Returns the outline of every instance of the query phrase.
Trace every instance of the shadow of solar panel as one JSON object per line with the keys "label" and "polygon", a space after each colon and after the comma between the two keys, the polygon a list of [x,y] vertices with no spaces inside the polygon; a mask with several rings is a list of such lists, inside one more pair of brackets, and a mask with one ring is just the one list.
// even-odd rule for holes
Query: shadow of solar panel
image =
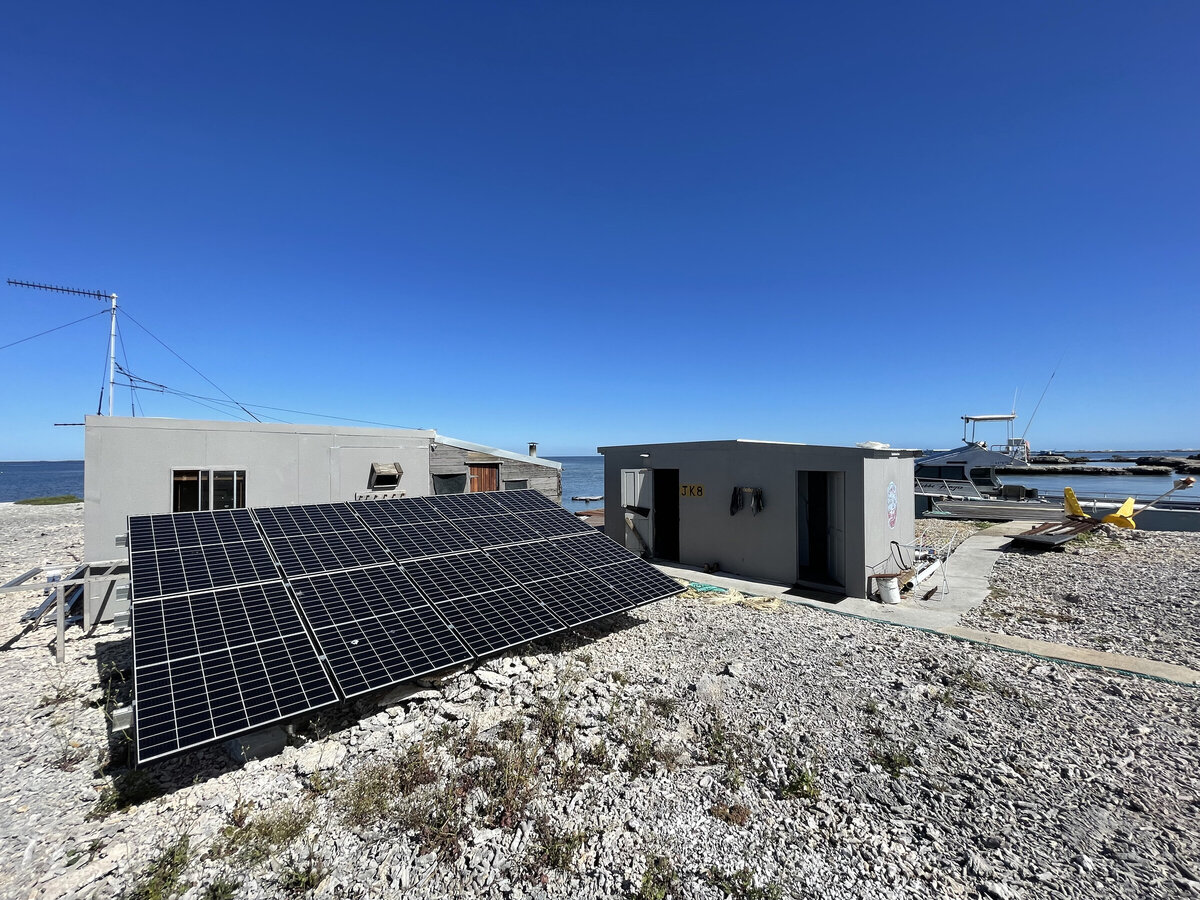
{"label": "shadow of solar panel", "polygon": [[524,585],[526,590],[569,626],[574,626],[632,608],[633,602],[619,595],[612,586],[589,571],[581,571],[558,576]]}
{"label": "shadow of solar panel", "polygon": [[406,561],[401,568],[429,600],[437,602],[504,588],[516,588],[516,582],[505,573],[496,563],[481,552],[475,551],[456,555]]}
{"label": "shadow of solar panel", "polygon": [[508,588],[467,597],[443,601],[437,604],[438,610],[447,618],[474,653],[481,656],[498,651],[564,630],[568,626],[551,613],[546,607],[521,588]]}
{"label": "shadow of solar panel", "polygon": [[490,495],[496,502],[510,512],[524,513],[542,510],[562,509],[560,506],[536,490],[528,489],[523,490],[494,492]]}
{"label": "shadow of solar panel", "polygon": [[138,761],[144,762],[217,740],[224,739],[338,700],[297,612],[280,582],[175,597],[137,601],[132,605],[133,617],[135,718]]}
{"label": "shadow of solar panel", "polygon": [[385,528],[376,526],[373,530],[380,543],[401,560],[440,555],[470,549],[477,549],[477,545],[469,536],[449,522],[443,521]]}
{"label": "shadow of solar panel", "polygon": [[584,570],[587,566],[559,548],[568,541],[543,541],[504,547],[487,548],[486,554],[494,560],[510,575],[521,583],[539,580],[563,574]]}
{"label": "shadow of solar panel", "polygon": [[607,536],[589,527],[589,533],[572,536],[552,542],[557,548],[579,562],[581,568],[594,568],[598,566],[638,559],[636,555]]}
{"label": "shadow of solar panel", "polygon": [[542,536],[525,522],[523,517],[513,514],[501,514],[503,515],[454,520],[453,525],[472,538],[477,545],[486,547],[541,540]]}
{"label": "shadow of solar panel", "polygon": [[317,640],[345,697],[349,697],[425,674],[471,659],[473,654],[393,564],[379,567],[296,579],[293,583],[300,605],[312,625]]}
{"label": "shadow of solar panel", "polygon": [[351,509],[373,528],[420,524],[427,522],[445,522],[444,517],[430,504],[423,498],[398,498],[393,500],[371,501],[357,501],[350,504]]}
{"label": "shadow of solar panel", "polygon": [[640,559],[635,559],[593,569],[595,575],[612,586],[613,590],[627,598],[635,605],[640,605],[681,592],[683,588],[676,580],[662,573],[653,566]]}
{"label": "shadow of solar panel", "polygon": [[543,537],[556,537],[579,533],[587,533],[594,532],[593,528],[565,509],[533,511],[522,515],[526,522]]}
{"label": "shadow of solar panel", "polygon": [[499,515],[508,511],[493,499],[499,492],[475,492],[473,493],[437,495],[423,498],[438,512],[446,518],[452,520],[485,516]]}

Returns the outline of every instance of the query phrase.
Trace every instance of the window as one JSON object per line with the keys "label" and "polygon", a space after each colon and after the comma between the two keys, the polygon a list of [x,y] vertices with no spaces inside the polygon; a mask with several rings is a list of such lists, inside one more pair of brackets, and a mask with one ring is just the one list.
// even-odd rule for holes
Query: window
{"label": "window", "polygon": [[512,479],[503,481],[503,490],[523,490],[529,488],[528,479]]}
{"label": "window", "polygon": [[465,493],[467,489],[467,472],[456,474],[432,474],[433,491],[435,495]]}
{"label": "window", "polygon": [[374,491],[381,491],[394,490],[398,487],[403,471],[399,463],[372,463],[368,489]]}
{"label": "window", "polygon": [[246,507],[245,492],[245,470],[224,470],[191,469],[172,471],[172,512],[187,512],[242,508]]}

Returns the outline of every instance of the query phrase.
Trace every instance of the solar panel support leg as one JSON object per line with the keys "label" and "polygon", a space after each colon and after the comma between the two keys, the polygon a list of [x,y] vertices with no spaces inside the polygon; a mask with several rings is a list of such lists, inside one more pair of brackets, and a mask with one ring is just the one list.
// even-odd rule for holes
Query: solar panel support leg
{"label": "solar panel support leg", "polygon": [[61,585],[56,588],[57,622],[56,653],[57,662],[62,665],[65,661],[65,619],[66,591]]}

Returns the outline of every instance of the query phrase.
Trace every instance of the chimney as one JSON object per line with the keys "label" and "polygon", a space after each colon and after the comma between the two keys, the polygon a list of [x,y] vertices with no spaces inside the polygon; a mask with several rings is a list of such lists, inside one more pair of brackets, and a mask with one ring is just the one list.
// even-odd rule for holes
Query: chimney
{"label": "chimney", "polygon": [[536,442],[529,442],[528,447],[528,455],[531,457],[537,457],[537,446],[538,446]]}

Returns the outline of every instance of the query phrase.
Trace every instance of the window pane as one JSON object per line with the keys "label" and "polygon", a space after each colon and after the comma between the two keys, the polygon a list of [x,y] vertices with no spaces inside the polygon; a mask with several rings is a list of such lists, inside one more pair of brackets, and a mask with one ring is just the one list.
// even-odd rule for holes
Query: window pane
{"label": "window pane", "polygon": [[434,493],[439,495],[443,494],[464,493],[467,489],[467,472],[459,474],[450,474],[444,475],[434,474],[432,478]]}
{"label": "window pane", "polygon": [[236,491],[235,508],[246,508],[245,487],[245,476],[246,474],[244,470],[235,471]]}
{"label": "window pane", "polygon": [[182,470],[173,473],[172,496],[172,512],[194,512],[200,509],[199,470]]}
{"label": "window pane", "polygon": [[213,486],[212,491],[213,509],[224,510],[236,508],[235,471],[215,471],[213,475]]}
{"label": "window pane", "polygon": [[210,472],[206,470],[200,470],[200,480],[199,501],[201,510],[210,510]]}

